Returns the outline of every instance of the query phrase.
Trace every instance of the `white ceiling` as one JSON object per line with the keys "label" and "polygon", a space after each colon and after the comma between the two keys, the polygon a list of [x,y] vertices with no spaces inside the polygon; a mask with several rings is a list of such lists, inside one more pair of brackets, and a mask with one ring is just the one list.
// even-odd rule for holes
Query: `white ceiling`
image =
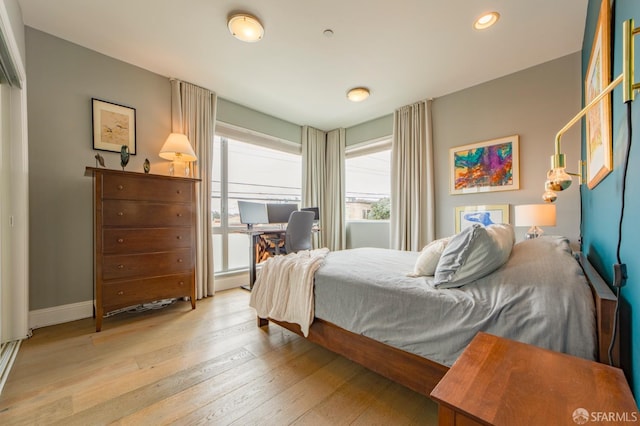
{"label": "white ceiling", "polygon": [[[223,98],[300,125],[306,124],[325,130],[350,126],[392,113],[396,108],[422,99],[435,98],[581,50],[588,0],[260,0],[19,0],[26,25],[167,77],[174,77],[211,89]],[[227,16],[233,11],[246,11],[258,17],[265,27],[265,38],[257,43],[243,43],[230,36],[226,24]],[[482,32],[472,29],[472,23],[482,12],[497,10],[502,16],[495,26]],[[371,98],[359,104],[346,101],[345,92],[353,86],[368,86],[371,90]],[[323,35],[324,29],[332,29],[335,33],[330,39]]]}

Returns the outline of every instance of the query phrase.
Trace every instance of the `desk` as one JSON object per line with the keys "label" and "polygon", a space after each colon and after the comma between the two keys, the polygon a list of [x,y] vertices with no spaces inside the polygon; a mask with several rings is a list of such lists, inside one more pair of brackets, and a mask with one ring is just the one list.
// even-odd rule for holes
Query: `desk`
{"label": "desk", "polygon": [[246,290],[251,291],[256,279],[256,246],[261,235],[268,234],[279,234],[282,239],[287,229],[279,228],[265,228],[263,229],[249,229],[234,231],[236,233],[246,234],[249,238],[249,284],[241,287]]}
{"label": "desk", "polygon": [[480,332],[476,336],[434,389],[430,396],[439,404],[438,425],[572,425],[588,423],[615,424],[636,424],[640,419],[640,415],[622,370],[606,365]]}
{"label": "desk", "polygon": [[[284,239],[284,235],[286,232],[286,228],[261,228],[257,229],[246,229],[234,231],[233,232],[247,235],[249,238],[249,284],[240,287],[251,292],[256,279],[256,246],[261,235],[270,234],[278,234],[280,239]],[[312,229],[312,233],[319,232],[320,228],[315,225]]]}

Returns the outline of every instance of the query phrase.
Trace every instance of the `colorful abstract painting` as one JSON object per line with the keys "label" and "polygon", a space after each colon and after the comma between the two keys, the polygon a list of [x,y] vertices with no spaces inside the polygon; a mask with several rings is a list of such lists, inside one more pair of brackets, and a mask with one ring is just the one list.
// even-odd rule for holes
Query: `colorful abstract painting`
{"label": "colorful abstract painting", "polygon": [[519,189],[518,148],[519,137],[516,135],[507,137],[458,147],[450,149],[451,175],[450,193],[455,194],[510,190]]}

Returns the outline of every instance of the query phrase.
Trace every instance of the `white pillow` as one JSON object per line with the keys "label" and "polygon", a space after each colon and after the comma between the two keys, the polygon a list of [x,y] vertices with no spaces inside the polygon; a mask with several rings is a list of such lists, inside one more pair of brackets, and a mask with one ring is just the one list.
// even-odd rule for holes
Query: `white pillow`
{"label": "white pillow", "polygon": [[419,256],[414,267],[414,272],[408,275],[412,277],[425,276],[434,276],[438,262],[446,246],[450,239],[449,237],[433,241],[424,247]]}
{"label": "white pillow", "polygon": [[496,270],[508,260],[515,241],[515,236],[513,226],[506,224],[494,224],[484,227],[478,224],[474,224],[451,238],[440,258],[435,273],[434,286],[438,288],[448,288],[459,287],[472,282]]}

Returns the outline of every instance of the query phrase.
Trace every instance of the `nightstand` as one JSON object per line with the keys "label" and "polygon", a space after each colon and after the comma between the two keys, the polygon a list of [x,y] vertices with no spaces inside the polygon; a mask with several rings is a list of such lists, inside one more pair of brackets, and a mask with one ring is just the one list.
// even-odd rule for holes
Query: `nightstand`
{"label": "nightstand", "polygon": [[617,424],[640,424],[640,415],[622,370],[603,364],[517,342],[479,332],[429,396],[439,404],[439,425],[568,425],[601,423],[610,425]]}

